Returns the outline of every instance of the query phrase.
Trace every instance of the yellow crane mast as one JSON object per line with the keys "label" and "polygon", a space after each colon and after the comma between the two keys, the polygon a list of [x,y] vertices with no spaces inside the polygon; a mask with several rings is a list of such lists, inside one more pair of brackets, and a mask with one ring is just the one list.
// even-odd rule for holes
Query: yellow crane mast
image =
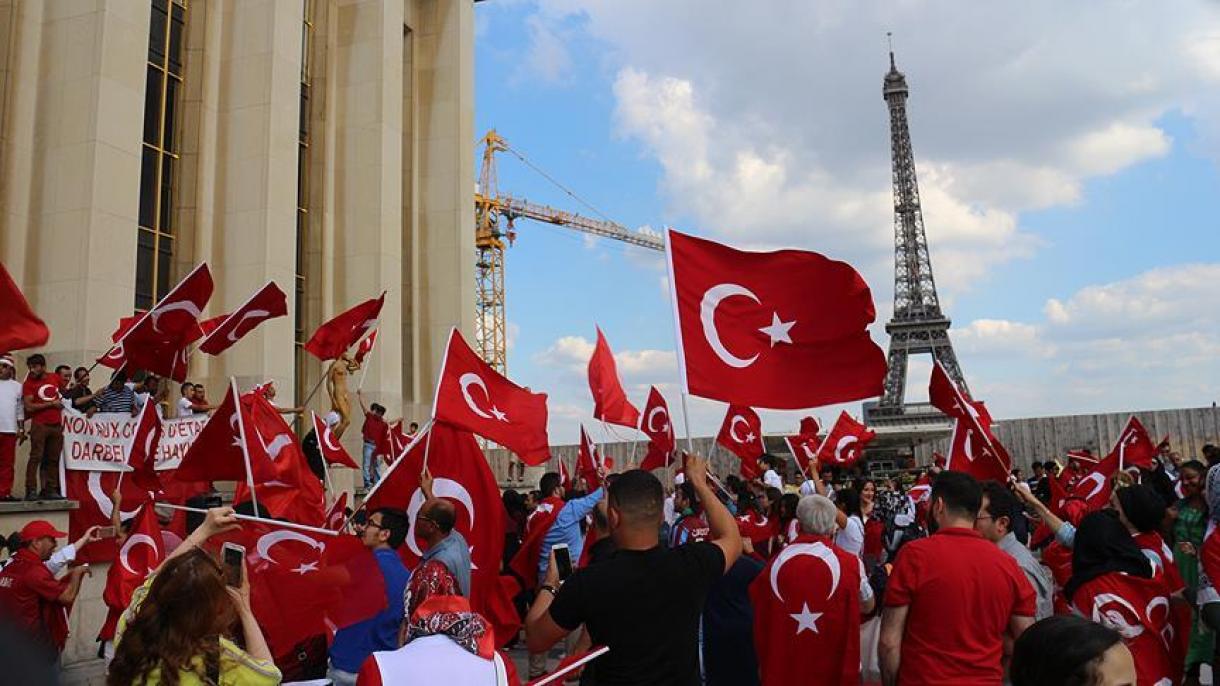
{"label": "yellow crane mast", "polygon": [[506,334],[504,268],[504,251],[516,240],[514,221],[523,217],[654,250],[664,251],[664,242],[660,238],[640,232],[636,232],[610,220],[595,219],[498,193],[495,153],[510,152],[533,168],[532,164],[492,129],[482,138],[484,148],[478,186],[475,193],[476,295],[476,332],[479,351],[484,360],[503,374],[506,370]]}

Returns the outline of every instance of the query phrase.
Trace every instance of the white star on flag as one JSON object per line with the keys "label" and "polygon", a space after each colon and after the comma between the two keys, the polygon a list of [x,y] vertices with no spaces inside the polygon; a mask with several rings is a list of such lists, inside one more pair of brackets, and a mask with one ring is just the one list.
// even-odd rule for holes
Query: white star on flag
{"label": "white star on flag", "polygon": [[496,406],[493,405],[490,410],[490,413],[498,420],[502,422],[508,422],[507,416],[504,412],[499,410]]}
{"label": "white star on flag", "polygon": [[790,336],[790,329],[795,325],[796,321],[782,322],[777,312],[773,312],[772,323],[768,326],[760,328],[759,331],[769,336],[771,347],[774,347],[776,343],[781,342],[792,344],[793,342]]}
{"label": "white star on flag", "polygon": [[796,636],[807,629],[815,634],[819,633],[816,626],[816,621],[821,617],[823,613],[811,612],[806,603],[802,603],[802,612],[789,615],[796,621],[798,625],[796,632]]}
{"label": "white star on flag", "polygon": [[318,571],[318,562],[314,561],[315,562],[303,562],[296,568],[292,570],[295,573],[303,575],[313,571]]}

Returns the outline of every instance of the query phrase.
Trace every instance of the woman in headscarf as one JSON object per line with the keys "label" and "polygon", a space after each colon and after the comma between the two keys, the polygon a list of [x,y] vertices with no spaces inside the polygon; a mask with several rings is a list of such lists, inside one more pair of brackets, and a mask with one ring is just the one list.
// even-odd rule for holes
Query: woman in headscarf
{"label": "woman in headscarf", "polygon": [[1132,537],[1114,510],[1091,513],[1082,519],[1075,537],[1072,562],[1072,574],[1063,592],[1076,613],[1117,631],[1134,656],[1139,686],[1151,686],[1166,678],[1168,683],[1179,683],[1183,667],[1184,643],[1177,640],[1187,628],[1175,625],[1163,572],[1159,573]]}
{"label": "woman in headscarf", "polygon": [[1163,498],[1150,486],[1141,483],[1121,487],[1117,482],[1110,496],[1110,505],[1119,515],[1120,520],[1147,557],[1165,576],[1169,590],[1173,593],[1184,591],[1185,585],[1173,560],[1173,553],[1160,534],[1167,512]]}

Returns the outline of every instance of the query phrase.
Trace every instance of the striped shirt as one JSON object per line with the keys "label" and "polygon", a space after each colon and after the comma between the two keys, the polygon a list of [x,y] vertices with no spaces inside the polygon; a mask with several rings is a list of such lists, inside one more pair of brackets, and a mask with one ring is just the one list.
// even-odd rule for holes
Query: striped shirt
{"label": "striped shirt", "polygon": [[117,389],[108,386],[95,396],[94,403],[100,413],[124,413],[129,415],[133,413],[135,405],[135,395],[133,390],[124,386]]}

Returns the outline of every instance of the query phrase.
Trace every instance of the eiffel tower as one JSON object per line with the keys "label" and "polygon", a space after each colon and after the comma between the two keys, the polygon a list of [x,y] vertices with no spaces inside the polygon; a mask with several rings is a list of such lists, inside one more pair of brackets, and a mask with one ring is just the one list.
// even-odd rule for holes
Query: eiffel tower
{"label": "eiffel tower", "polygon": [[965,393],[969,392],[948,335],[951,322],[942,311],[935,285],[923,221],[906,109],[909,90],[904,75],[896,69],[893,50],[890,50],[890,71],[884,77],[883,96],[889,110],[891,134],[895,245],[895,284],[893,317],[885,326],[890,338],[887,375],[881,402],[865,407],[868,417],[886,423],[902,419],[919,423],[944,422],[943,417],[929,405],[908,408],[904,400],[909,355],[930,353]]}

